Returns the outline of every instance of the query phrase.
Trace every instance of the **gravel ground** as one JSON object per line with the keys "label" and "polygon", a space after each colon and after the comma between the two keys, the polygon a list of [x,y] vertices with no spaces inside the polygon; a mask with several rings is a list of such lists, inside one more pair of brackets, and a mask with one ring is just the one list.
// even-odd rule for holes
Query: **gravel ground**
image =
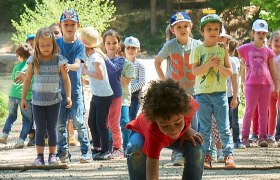
{"label": "gravel ground", "polygon": [[[52,170],[48,171],[44,170],[29,170],[24,172],[8,170],[0,170],[0,179],[78,179],[128,179],[128,175],[126,161],[125,159],[105,161],[95,161],[85,164],[80,164],[79,161],[80,152],[78,146],[74,147],[69,147],[72,155],[72,161],[69,165],[69,169],[63,170]],[[271,148],[266,148],[255,147],[242,150],[235,150],[235,160],[238,167],[250,168],[253,170],[205,170],[204,172],[203,179],[248,179],[252,180],[271,179],[280,179],[279,169],[261,170],[254,170],[255,167],[260,168],[278,166],[280,163],[280,154],[279,152],[280,148],[275,147]],[[36,156],[36,152],[34,147],[26,147],[22,149],[14,149],[13,147],[20,132],[21,124],[19,120],[15,124],[9,137],[7,145],[0,144],[0,168],[4,166],[13,166],[17,167],[31,164]],[[171,151],[167,149],[164,149],[161,154],[160,163],[160,179],[181,179],[181,176],[183,168],[176,166],[172,166],[170,159]],[[147,77],[148,81],[157,77],[153,67],[153,61],[149,59],[142,60],[145,64],[148,72]],[[87,87],[85,88],[86,102],[86,107],[88,108],[90,98],[90,94]],[[213,167],[223,167],[223,164],[213,163]],[[48,150],[46,147],[45,154],[48,154]],[[84,118],[87,119],[87,113]]]}

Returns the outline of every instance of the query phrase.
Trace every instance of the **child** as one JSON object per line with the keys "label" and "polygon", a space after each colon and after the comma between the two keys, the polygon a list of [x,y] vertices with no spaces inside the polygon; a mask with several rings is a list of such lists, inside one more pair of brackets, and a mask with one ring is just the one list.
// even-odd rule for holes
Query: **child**
{"label": "child", "polygon": [[85,57],[85,48],[83,44],[79,41],[76,35],[76,32],[79,26],[79,21],[77,13],[72,9],[68,9],[63,12],[60,18],[60,26],[62,31],[63,37],[56,39],[61,52],[59,53],[62,55],[68,60],[68,64],[64,67],[69,71],[69,76],[71,81],[72,87],[71,91],[72,95],[71,97],[73,105],[70,109],[66,109],[65,106],[67,98],[63,86],[61,93],[63,99],[61,103],[60,116],[58,122],[57,128],[58,134],[58,151],[57,156],[60,160],[63,163],[67,162],[68,158],[71,159],[68,152],[67,135],[66,125],[69,117],[73,119],[74,128],[78,133],[78,141],[80,142],[81,148],[80,146],[81,154],[80,163],[86,163],[90,161],[90,158],[88,152],[90,144],[87,130],[85,122],[83,118],[84,107],[83,100],[83,95],[81,79],[81,66],[84,61]]}
{"label": "child", "polygon": [[183,153],[185,160],[185,165],[182,179],[201,179],[203,172],[204,151],[202,146],[203,140],[200,134],[193,130],[190,126],[191,119],[198,107],[198,105],[192,97],[186,94],[185,90],[178,85],[180,84],[168,78],[166,81],[152,81],[148,90],[144,98],[143,111],[138,117],[127,125],[127,128],[132,130],[132,131],[127,148],[127,161],[130,180],[139,179],[159,179],[159,158],[161,150],[166,147],[177,151]]}
{"label": "child", "polygon": [[[23,87],[22,81],[17,78],[21,72],[25,72],[27,67],[26,62],[27,59],[31,56],[32,52],[33,51],[31,46],[30,45],[26,43],[22,43],[17,47],[16,52],[16,53],[19,63],[16,64],[13,69],[12,76],[13,83],[10,89],[9,96],[9,114],[7,118],[1,135],[0,136],[0,143],[7,144],[7,139],[13,125],[17,118],[18,106],[20,106],[21,101],[22,89],[22,85]],[[23,148],[24,146],[24,142],[29,132],[31,122],[33,122],[32,120],[31,97],[31,88],[29,88],[26,99],[26,103],[28,104],[28,108],[24,110],[24,109],[20,108],[22,116],[22,129],[19,138],[14,146],[16,148]]]}
{"label": "child", "polygon": [[137,57],[140,52],[140,43],[138,39],[132,36],[126,38],[124,42],[126,59],[133,63],[135,71],[135,78],[132,80],[131,85],[131,94],[132,92],[131,99],[131,103],[129,109],[129,117],[130,121],[136,118],[137,115],[140,107],[140,99],[143,93],[142,90],[146,83],[146,74],[145,67],[143,63],[137,59]]}
{"label": "child", "polygon": [[258,108],[259,136],[259,141],[258,145],[262,147],[268,147],[267,139],[268,111],[270,96],[267,95],[271,93],[271,76],[275,87],[273,92],[275,98],[278,98],[279,88],[273,62],[274,52],[266,46],[265,47],[264,41],[266,36],[268,32],[268,25],[266,21],[259,19],[253,23],[252,29],[252,33],[254,38],[253,42],[243,45],[238,48],[238,52],[241,58],[241,64],[246,67],[245,90],[245,101],[246,106],[245,111],[243,122],[242,135],[242,140],[244,145],[249,146],[249,136],[251,120],[255,111],[257,105],[258,103]]}
{"label": "child", "polygon": [[64,67],[67,62],[67,60],[59,54],[59,50],[52,32],[47,28],[42,28],[38,30],[35,39],[35,51],[33,56],[27,60],[28,67],[23,87],[21,107],[24,109],[30,108],[26,101],[26,97],[31,81],[32,77],[34,77],[34,81],[32,85],[32,107],[33,115],[36,126],[36,137],[35,141],[36,143],[37,157],[33,164],[37,166],[44,165],[44,149],[45,143],[44,139],[45,131],[48,130],[49,142],[48,140],[49,150],[48,165],[56,165],[58,164],[55,153],[57,140],[56,127],[59,115],[60,103],[62,99],[60,92],[61,91],[60,82],[60,75],[63,80],[67,98],[66,103],[66,108],[70,108],[72,104],[71,99],[71,86],[69,77]]}
{"label": "child", "polygon": [[134,61],[135,59],[137,50],[137,47],[134,47],[140,44],[134,44],[131,38],[133,37],[126,37],[124,41],[124,50],[126,59],[125,60],[122,72],[121,80],[122,92],[122,106],[120,124],[122,133],[123,143],[123,148],[125,152],[127,145],[130,133],[130,131],[125,128],[126,124],[131,121],[130,120],[130,108],[132,97],[131,93],[132,87],[132,82],[135,78],[135,69],[133,61],[131,61],[131,57],[134,57]]}
{"label": "child", "polygon": [[[193,88],[195,77],[191,72],[191,67],[189,63],[189,57],[190,53],[193,48],[201,43],[201,42],[190,37],[191,30],[193,25],[190,17],[186,12],[177,12],[171,16],[170,23],[170,30],[176,37],[166,42],[158,54],[155,59],[155,67],[160,80],[165,80],[166,78],[170,78],[180,83],[180,84],[185,90],[187,94],[193,95]],[[182,154],[173,152],[171,158],[173,165],[183,165],[184,161]],[[192,128],[198,132],[198,125],[196,115],[195,115],[191,124]],[[167,58],[167,70],[165,76],[161,67],[162,61]]]}
{"label": "child", "polygon": [[51,30],[55,37],[55,38],[59,38],[62,37],[62,33],[60,28],[59,25],[60,24],[54,23],[53,24],[49,26],[50,30]]}
{"label": "child", "polygon": [[119,158],[123,157],[122,136],[120,125],[121,110],[122,104],[122,92],[120,78],[124,63],[124,58],[118,56],[118,52],[120,47],[120,36],[115,30],[109,29],[104,33],[103,38],[106,54],[110,60],[111,61],[106,61],[106,64],[109,77],[110,84],[112,89],[114,93],[112,101],[107,119],[107,125],[112,134],[113,143],[112,146],[112,157],[115,158]]}
{"label": "child", "polygon": [[26,38],[25,42],[31,46],[34,51],[34,41],[35,35],[33,34],[28,34]]}
{"label": "child", "polygon": [[105,61],[108,57],[101,51],[100,46],[102,43],[102,38],[98,31],[91,27],[87,27],[81,30],[80,41],[85,45],[86,49],[86,54],[88,57],[88,67],[85,65],[83,66],[82,73],[89,76],[89,81],[92,94],[92,99],[90,103],[90,108],[88,120],[88,124],[90,129],[93,141],[93,145],[92,156],[93,160],[104,160],[111,159],[111,152],[109,149],[109,132],[106,123],[107,117],[112,100],[113,91],[110,85],[106,66]]}
{"label": "child", "polygon": [[203,44],[195,47],[192,51],[190,57],[190,64],[192,64],[192,71],[194,75],[196,75],[194,88],[195,98],[199,104],[200,108],[198,110],[197,115],[201,128],[202,135],[204,139],[204,149],[206,152],[205,162],[204,167],[211,167],[211,159],[209,145],[210,147],[210,138],[212,126],[212,113],[216,120],[218,129],[222,143],[225,166],[227,168],[234,168],[235,166],[233,156],[233,146],[231,134],[229,128],[228,105],[226,90],[226,79],[232,75],[231,65],[229,59],[228,54],[226,49],[218,45],[219,36],[222,27],[222,23],[219,16],[215,14],[210,14],[203,17],[200,22],[200,27],[201,33],[204,38]]}
{"label": "child", "polygon": [[[275,85],[273,83],[272,85],[272,91],[270,99],[269,113],[268,128],[268,143],[271,147],[275,142],[275,134],[276,122],[277,110],[279,110],[280,102],[280,97],[276,98],[274,91],[273,93]],[[276,83],[278,83],[278,87],[279,87],[280,81],[280,39],[280,30],[277,30],[271,34],[271,36],[269,40],[269,45],[270,43],[271,48],[275,54],[274,59],[273,57],[275,67],[275,71],[277,76],[277,80]],[[277,109],[277,105],[278,103],[278,107]]]}

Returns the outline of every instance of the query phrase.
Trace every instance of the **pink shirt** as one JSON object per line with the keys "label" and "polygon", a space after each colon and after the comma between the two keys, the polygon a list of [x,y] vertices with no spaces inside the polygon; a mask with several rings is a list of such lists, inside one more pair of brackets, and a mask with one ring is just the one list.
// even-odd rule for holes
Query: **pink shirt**
{"label": "pink shirt", "polygon": [[262,85],[270,85],[272,84],[271,79],[271,75],[269,70],[268,61],[272,61],[274,56],[274,52],[266,46],[261,48],[257,48],[252,44],[254,43],[249,43],[241,46],[237,49],[239,53],[239,54],[243,59],[245,61],[246,67],[245,85],[261,84]]}

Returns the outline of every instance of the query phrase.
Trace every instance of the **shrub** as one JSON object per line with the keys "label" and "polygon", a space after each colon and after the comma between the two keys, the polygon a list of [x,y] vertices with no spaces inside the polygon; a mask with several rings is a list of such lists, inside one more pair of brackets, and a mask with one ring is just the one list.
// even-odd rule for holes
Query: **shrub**
{"label": "shrub", "polygon": [[0,93],[0,124],[1,126],[4,122],[8,114],[8,98],[7,94],[3,93]]}
{"label": "shrub", "polygon": [[35,10],[31,10],[24,4],[25,11],[20,17],[19,23],[12,19],[12,24],[16,31],[13,35],[12,39],[16,45],[25,40],[27,34],[36,34],[37,30],[55,23],[59,22],[60,17],[62,12],[66,9],[70,8],[74,8],[79,16],[79,19],[81,27],[89,26],[93,26],[101,32],[105,30],[109,25],[109,23],[115,20],[112,16],[116,10],[115,6],[113,5],[113,1],[107,0],[77,0],[73,1],[63,0],[42,0],[42,3],[40,3],[36,0]]}

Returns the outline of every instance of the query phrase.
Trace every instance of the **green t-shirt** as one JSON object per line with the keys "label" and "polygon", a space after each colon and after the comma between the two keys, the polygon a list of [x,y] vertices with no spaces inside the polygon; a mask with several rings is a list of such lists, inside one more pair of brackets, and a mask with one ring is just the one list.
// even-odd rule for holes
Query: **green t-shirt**
{"label": "green t-shirt", "polygon": [[[135,75],[134,64],[131,62],[127,60],[125,60],[122,72],[122,76],[126,78],[133,79],[135,79]],[[122,106],[130,106],[131,100],[131,83],[130,83],[126,86],[122,85]]]}
{"label": "green t-shirt", "polygon": [[[227,77],[220,72],[217,68],[212,68],[207,69],[209,70],[203,74],[197,75],[195,79],[194,92],[195,95],[200,94],[207,93],[222,92],[226,92],[226,83]],[[206,47],[202,45],[198,45],[191,51],[190,58],[190,64],[195,64],[196,62],[200,66],[207,63],[212,56],[214,55],[220,59],[221,63],[224,67],[225,55],[226,53],[224,48],[222,48],[218,45],[211,47]]]}
{"label": "green t-shirt", "polygon": [[[20,62],[14,66],[11,79],[13,82],[10,89],[9,96],[12,97],[21,99],[22,93],[22,91],[23,83],[18,83],[14,82],[14,80],[19,74],[19,72],[26,72],[27,68],[27,65],[25,60],[21,62]],[[26,100],[31,100],[32,93],[31,88],[32,90],[32,86],[30,86],[26,97]]]}

